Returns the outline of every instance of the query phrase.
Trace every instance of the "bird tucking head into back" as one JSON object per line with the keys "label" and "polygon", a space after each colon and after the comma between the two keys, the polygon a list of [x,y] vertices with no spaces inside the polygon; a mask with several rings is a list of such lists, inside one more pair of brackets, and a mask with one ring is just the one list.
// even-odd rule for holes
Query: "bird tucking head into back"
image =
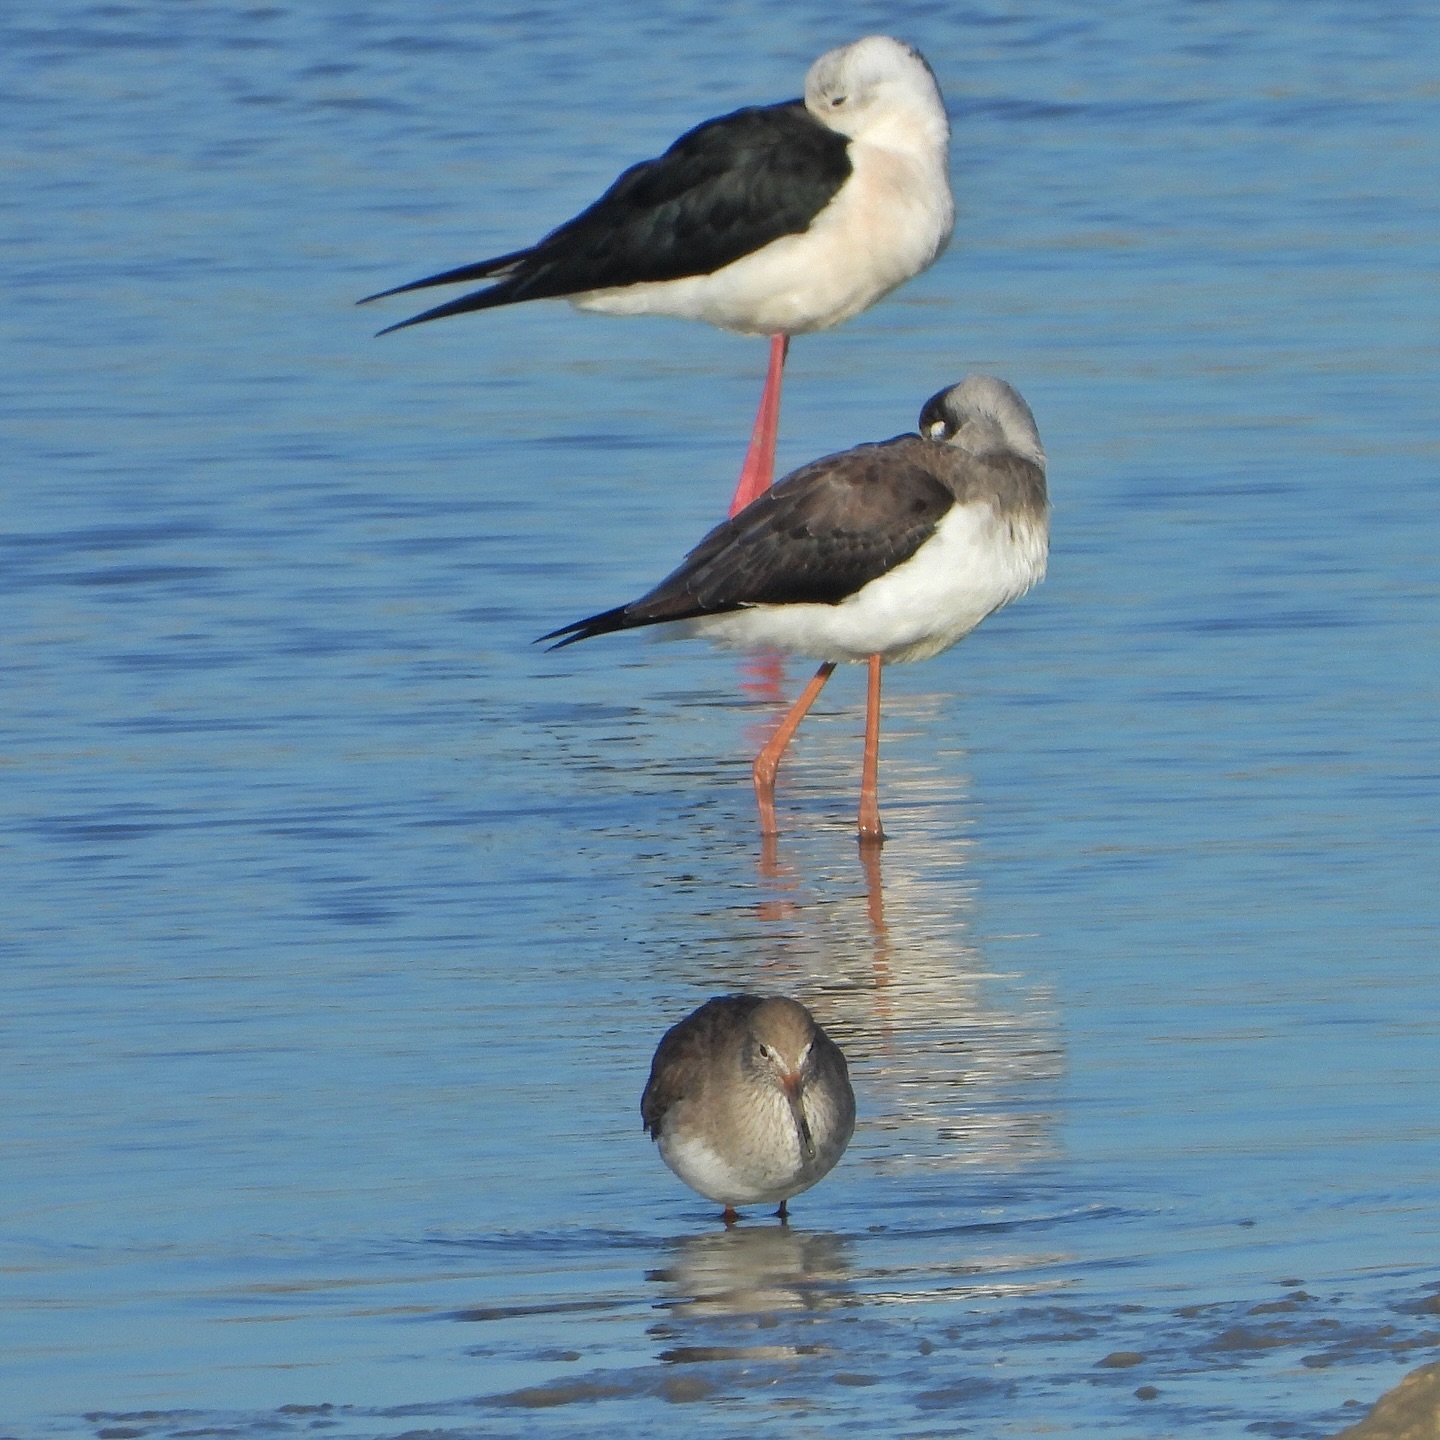
{"label": "bird tucking head into back", "polygon": [[918,128],[931,143],[945,144],[949,135],[949,125],[939,88],[928,62],[914,48],[888,36],[872,35],[818,57],[806,76],[804,99],[807,110],[827,127],[848,136],[883,143],[891,126],[911,132]]}
{"label": "bird tucking head into back", "polygon": [[1031,409],[1017,391],[1003,380],[987,375],[970,375],[957,384],[939,392],[926,401],[920,412],[919,431],[926,438],[947,443],[977,458],[1009,450],[1045,470],[1046,457]]}

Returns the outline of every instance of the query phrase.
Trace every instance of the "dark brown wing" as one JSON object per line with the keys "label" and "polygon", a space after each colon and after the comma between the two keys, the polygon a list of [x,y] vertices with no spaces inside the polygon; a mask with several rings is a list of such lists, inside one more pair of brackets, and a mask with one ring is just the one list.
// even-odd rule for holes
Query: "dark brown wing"
{"label": "dark brown wing", "polygon": [[1027,458],[1008,452],[995,453],[974,457],[947,447],[951,451],[944,463],[943,475],[960,505],[987,501],[1001,517],[1020,516],[1033,520],[1043,519],[1048,509],[1047,487],[1044,470]]}
{"label": "dark brown wing", "polygon": [[820,1080],[842,1097],[840,1104],[842,1118],[852,1127],[855,1119],[855,1107],[854,1096],[849,1081],[848,1066],[844,1055],[840,1048],[818,1025],[812,1044],[812,1064]]}
{"label": "dark brown wing", "polygon": [[637,601],[566,626],[541,639],[565,636],[562,645],[611,631],[726,612],[757,604],[838,604],[914,555],[954,503],[954,493],[935,473],[938,446],[913,434],[823,458],[792,473],[736,516],[712,530],[671,575]]}
{"label": "dark brown wing", "polygon": [[701,1075],[709,1058],[725,1045],[754,1009],[762,1003],[761,997],[749,995],[732,995],[713,998],[669,1029],[658,1045],[641,1102],[642,1122],[647,1133],[657,1139],[666,1113],[679,1101],[698,1092]]}

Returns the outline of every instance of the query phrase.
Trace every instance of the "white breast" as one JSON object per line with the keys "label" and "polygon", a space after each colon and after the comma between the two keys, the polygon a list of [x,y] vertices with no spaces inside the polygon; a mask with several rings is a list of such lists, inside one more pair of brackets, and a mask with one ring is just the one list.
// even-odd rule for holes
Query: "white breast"
{"label": "white breast", "polygon": [[816,1152],[810,1161],[805,1160],[789,1105],[778,1090],[748,1091],[743,1106],[729,1108],[717,1132],[725,1137],[723,1143],[683,1112],[668,1116],[657,1141],[662,1159],[681,1180],[705,1197],[725,1205],[776,1203],[808,1190],[827,1174],[841,1156],[853,1130],[853,1110],[843,1116],[823,1093],[809,1088],[801,1100]]}
{"label": "white breast", "polygon": [[991,613],[1024,593],[1044,577],[1048,548],[1045,522],[999,515],[988,501],[953,507],[916,554],[839,605],[759,605],[736,612],[689,621],[675,628],[731,647],[779,649],[824,660],[859,662],[879,653],[889,664],[928,658],[954,645]]}
{"label": "white breast", "polygon": [[786,236],[709,275],[590,292],[572,299],[579,308],[617,314],[659,314],[701,320],[725,329],[752,334],[801,333],[828,328],[852,317],[928,266],[945,247],[954,224],[944,148],[905,152],[855,140],[849,149],[853,173],[803,234]]}
{"label": "white breast", "polygon": [[802,1191],[821,1177],[817,1174],[807,1179],[798,1135],[787,1103],[779,1091],[748,1091],[743,1107],[730,1107],[721,1131],[726,1137],[723,1146],[703,1133],[700,1128],[681,1123],[666,1125],[659,1139],[660,1153],[666,1164],[692,1189],[712,1200],[731,1205],[777,1202]]}
{"label": "white breast", "polygon": [[787,1146],[782,1138],[777,1148],[788,1153],[773,1153],[765,1157],[766,1164],[736,1163],[715,1151],[704,1139],[692,1134],[681,1137],[662,1136],[659,1146],[663,1161],[689,1187],[712,1201],[731,1206],[762,1203],[777,1203],[807,1188],[799,1183],[802,1170],[798,1140],[794,1140]]}

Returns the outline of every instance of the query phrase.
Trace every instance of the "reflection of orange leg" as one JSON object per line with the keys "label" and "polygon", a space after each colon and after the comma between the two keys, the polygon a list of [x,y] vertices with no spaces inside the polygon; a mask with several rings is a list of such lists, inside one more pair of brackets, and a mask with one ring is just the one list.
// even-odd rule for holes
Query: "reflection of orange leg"
{"label": "reflection of orange leg", "polygon": [[861,848],[861,861],[866,887],[866,907],[871,930],[876,943],[877,967],[882,953],[888,956],[888,928],[885,915],[882,874],[879,847],[866,846]]}
{"label": "reflection of orange leg", "polygon": [[760,700],[777,701],[782,698],[786,685],[785,659],[782,655],[761,653],[749,656],[742,660],[740,690],[746,694]]}
{"label": "reflection of orange leg", "polygon": [[758,866],[758,872],[761,880],[774,881],[781,879],[781,874],[778,857],[777,834],[773,831],[762,831],[761,851]]}
{"label": "reflection of orange leg", "polygon": [[820,668],[788,712],[774,735],[757,756],[753,765],[754,786],[760,812],[762,836],[777,834],[774,806],[775,779],[781,757],[795,731],[835,669],[837,663],[826,661]]}
{"label": "reflection of orange leg", "polygon": [[881,846],[862,843],[859,847],[862,869],[865,877],[867,910],[874,942],[875,1011],[882,1053],[892,1054],[891,1002],[889,994],[891,950],[885,913],[881,861]]}
{"label": "reflection of orange leg", "polygon": [[[778,857],[777,836],[773,833],[762,833],[758,870],[759,878],[780,891],[793,891],[797,888],[790,867],[782,867]],[[774,923],[790,919],[800,909],[794,899],[779,895],[760,901],[756,907],[757,917],[762,921]]]}
{"label": "reflection of orange leg", "polygon": [[885,839],[878,808],[878,758],[882,660],[878,654],[869,657],[866,728],[861,792],[858,821],[859,837],[862,842],[880,843]]}
{"label": "reflection of orange leg", "polygon": [[749,446],[729,512],[732,517],[760,496],[772,484],[778,429],[782,376],[789,343],[788,335],[777,334],[771,337],[767,375]]}
{"label": "reflection of orange leg", "polygon": [[886,891],[880,876],[880,847],[876,845],[860,845],[860,868],[865,872],[865,912],[870,918],[870,934],[876,943],[876,1017],[881,1025],[880,1037],[887,1049],[890,1044],[890,1002],[886,997],[886,987],[890,982],[890,928],[886,923]]}

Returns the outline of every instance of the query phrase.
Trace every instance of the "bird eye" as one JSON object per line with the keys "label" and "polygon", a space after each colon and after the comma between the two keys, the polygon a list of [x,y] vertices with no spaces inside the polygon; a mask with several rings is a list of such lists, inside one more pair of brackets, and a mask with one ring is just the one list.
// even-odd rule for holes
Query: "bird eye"
{"label": "bird eye", "polygon": [[848,97],[843,95],[830,98],[830,103],[833,108],[837,108],[843,105]]}

